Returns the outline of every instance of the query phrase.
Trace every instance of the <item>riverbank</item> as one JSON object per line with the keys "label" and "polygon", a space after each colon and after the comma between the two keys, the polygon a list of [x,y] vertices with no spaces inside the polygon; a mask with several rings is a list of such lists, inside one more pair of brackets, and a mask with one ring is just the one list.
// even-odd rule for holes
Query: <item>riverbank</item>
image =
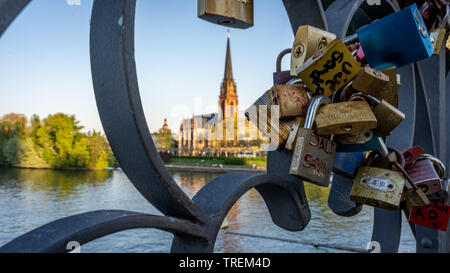
{"label": "riverbank", "polygon": [[260,167],[251,167],[232,165],[201,165],[179,164],[166,164],[167,169],[171,171],[183,171],[187,172],[220,173],[237,172],[260,173],[265,173],[267,169]]}

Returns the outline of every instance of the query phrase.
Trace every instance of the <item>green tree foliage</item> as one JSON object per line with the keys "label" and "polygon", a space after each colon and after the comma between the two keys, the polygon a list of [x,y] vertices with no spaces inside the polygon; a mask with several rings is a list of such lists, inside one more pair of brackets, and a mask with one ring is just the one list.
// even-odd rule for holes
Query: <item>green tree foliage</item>
{"label": "green tree foliage", "polygon": [[106,138],[96,131],[86,133],[80,132],[83,128],[76,119],[74,115],[70,115],[59,113],[49,116],[42,120],[37,115],[33,115],[28,123],[27,118],[23,115],[11,113],[4,116],[0,119],[0,165],[24,167],[54,167],[63,168],[68,167],[91,168],[106,168],[110,166],[117,167],[117,162],[114,157]]}
{"label": "green tree foliage", "polygon": [[32,141],[29,137],[22,138],[17,136],[12,136],[6,143],[4,147],[3,153],[8,163],[11,165],[19,167],[25,167],[36,168],[49,167],[43,159],[34,148],[34,145]]}
{"label": "green tree foliage", "polygon": [[178,145],[178,144],[174,137],[173,137],[170,129],[166,128],[161,128],[161,129],[157,131],[154,135],[155,143],[158,149],[168,149],[179,146]]}

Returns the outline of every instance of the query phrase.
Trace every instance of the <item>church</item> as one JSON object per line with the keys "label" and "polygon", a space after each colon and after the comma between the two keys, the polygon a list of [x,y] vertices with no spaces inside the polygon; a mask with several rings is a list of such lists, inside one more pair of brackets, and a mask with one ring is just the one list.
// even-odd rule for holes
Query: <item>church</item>
{"label": "church", "polygon": [[218,113],[198,115],[183,120],[180,126],[178,137],[178,155],[191,156],[264,156],[259,144],[268,142],[266,138],[261,137],[255,125],[249,122],[246,118],[239,116],[237,88],[233,76],[231,57],[230,36],[228,31],[224,77],[220,87],[220,93],[218,103]]}

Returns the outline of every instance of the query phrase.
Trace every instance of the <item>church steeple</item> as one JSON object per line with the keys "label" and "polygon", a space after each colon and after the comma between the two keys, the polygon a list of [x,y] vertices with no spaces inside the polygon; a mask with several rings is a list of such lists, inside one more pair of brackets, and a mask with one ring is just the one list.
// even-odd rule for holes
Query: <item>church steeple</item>
{"label": "church steeple", "polygon": [[[219,99],[219,107],[218,120],[222,122],[223,130],[223,138],[225,146],[228,141],[232,141],[235,146],[237,143],[237,134],[238,112],[238,99],[236,85],[233,78],[231,57],[230,38],[230,32],[228,31],[226,55],[224,78],[221,87]],[[231,139],[227,139],[226,135],[227,129],[235,132],[232,134],[234,135]]]}
{"label": "church steeple", "polygon": [[226,59],[225,68],[224,81],[233,81],[232,64],[231,59],[230,40],[230,31],[228,30],[227,46]]}

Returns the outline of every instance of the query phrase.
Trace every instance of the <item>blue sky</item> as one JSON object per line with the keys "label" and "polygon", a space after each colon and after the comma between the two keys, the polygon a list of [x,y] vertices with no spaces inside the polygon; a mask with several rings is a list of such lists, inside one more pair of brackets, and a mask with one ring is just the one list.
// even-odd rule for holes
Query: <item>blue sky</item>
{"label": "blue sky", "polygon": [[[28,117],[35,113],[43,117],[56,112],[74,114],[88,130],[101,130],[101,125],[95,103],[90,70],[89,51],[89,22],[93,0],[81,0],[81,5],[68,5],[66,0],[34,0],[13,23],[0,39],[0,116],[10,112],[25,113]],[[169,128],[178,132],[180,118],[195,114],[216,112],[219,93],[224,71],[227,28],[213,24],[197,18],[197,0],[137,0],[136,19],[136,59],[141,97],[149,127],[152,132],[161,127],[164,118],[168,118]],[[294,38],[282,1],[258,0],[255,4],[255,26],[246,30],[231,29],[231,43],[233,70],[239,98],[239,110],[244,110],[265,91],[271,87],[276,57],[281,50],[291,47]],[[289,62],[289,57],[283,63],[283,68],[287,69]]]}

